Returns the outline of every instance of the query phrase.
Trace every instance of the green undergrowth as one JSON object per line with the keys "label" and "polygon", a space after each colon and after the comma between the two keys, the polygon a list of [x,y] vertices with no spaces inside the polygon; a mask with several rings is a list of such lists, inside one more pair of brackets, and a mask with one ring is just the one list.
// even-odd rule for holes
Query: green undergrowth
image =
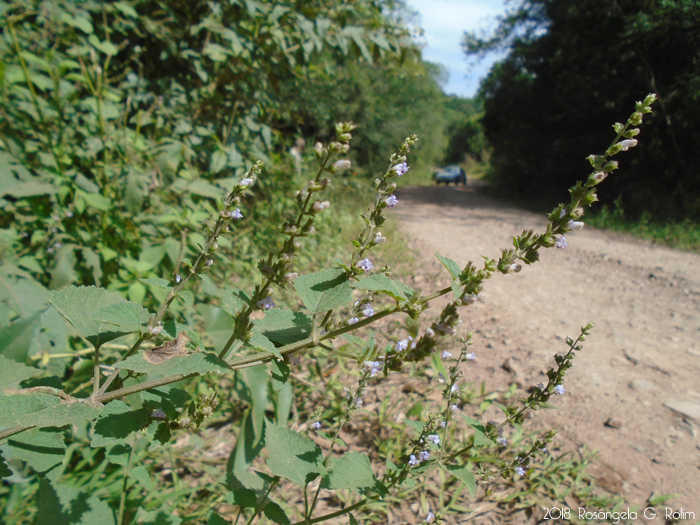
{"label": "green undergrowth", "polygon": [[649,213],[643,213],[637,221],[626,218],[619,198],[615,203],[612,210],[607,206],[603,205],[598,213],[593,213],[586,219],[588,224],[595,227],[629,234],[635,237],[671,247],[689,251],[700,252],[700,224],[687,219],[681,222],[673,221],[655,221]]}

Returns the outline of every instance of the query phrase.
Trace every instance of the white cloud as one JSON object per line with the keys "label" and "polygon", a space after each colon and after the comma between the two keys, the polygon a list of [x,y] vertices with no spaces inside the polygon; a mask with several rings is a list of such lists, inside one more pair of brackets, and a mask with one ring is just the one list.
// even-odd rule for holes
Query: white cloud
{"label": "white cloud", "polygon": [[455,94],[462,96],[473,96],[478,88],[479,80],[484,77],[497,57],[486,58],[478,65],[468,72],[466,58],[461,47],[462,36],[465,31],[479,30],[493,26],[495,16],[504,11],[504,0],[408,0],[408,4],[420,13],[426,44],[422,54],[425,60],[443,65],[450,71],[450,78],[444,89],[446,93]]}

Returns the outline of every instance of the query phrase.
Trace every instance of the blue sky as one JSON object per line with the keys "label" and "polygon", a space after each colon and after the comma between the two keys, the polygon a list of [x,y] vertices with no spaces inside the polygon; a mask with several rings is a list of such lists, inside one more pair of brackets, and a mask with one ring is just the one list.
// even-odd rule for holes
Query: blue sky
{"label": "blue sky", "polygon": [[478,30],[494,26],[494,18],[505,10],[503,0],[407,0],[407,4],[420,13],[420,24],[423,29],[426,45],[422,52],[424,60],[441,64],[449,70],[449,81],[443,88],[446,93],[469,97],[473,96],[477,91],[480,79],[484,77],[497,57],[487,57],[474,67],[468,70],[468,63],[460,45],[464,31]]}

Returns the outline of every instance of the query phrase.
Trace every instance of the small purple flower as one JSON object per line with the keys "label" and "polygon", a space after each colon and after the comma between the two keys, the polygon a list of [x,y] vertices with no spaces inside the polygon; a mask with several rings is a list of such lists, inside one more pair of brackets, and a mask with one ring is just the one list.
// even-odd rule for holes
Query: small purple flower
{"label": "small purple flower", "polygon": [[376,244],[380,244],[386,242],[386,238],[381,235],[381,232],[377,232],[375,236],[374,241]]}
{"label": "small purple flower", "polygon": [[157,409],[153,411],[150,417],[153,418],[166,418],[166,414],[164,412],[161,408],[157,408]]}
{"label": "small purple flower", "polygon": [[566,239],[564,235],[559,235],[555,240],[555,244],[556,248],[561,249],[565,249],[568,245],[566,241]]}
{"label": "small purple flower", "polygon": [[454,358],[453,357],[453,355],[449,352],[445,350],[445,352],[444,350],[441,357],[445,360]]}
{"label": "small purple flower", "polygon": [[425,522],[429,524],[434,522],[435,520],[435,515],[431,512],[429,511],[425,519]]}
{"label": "small purple flower", "polygon": [[358,322],[360,320],[356,317],[353,317],[349,319],[348,322],[349,325],[352,325]]}
{"label": "small purple flower", "polygon": [[237,208],[234,210],[229,212],[228,214],[230,218],[235,219],[239,219],[243,218],[243,216],[239,209]]}
{"label": "small purple flower", "polygon": [[452,406],[451,404],[450,410],[453,412],[458,412],[460,409],[458,405],[457,404],[453,404]]}
{"label": "small purple flower", "polygon": [[392,195],[386,199],[385,200],[386,203],[388,207],[392,208],[396,206],[399,202],[395,195]]}
{"label": "small purple flower", "polygon": [[570,220],[567,225],[567,228],[571,230],[579,230],[583,228],[584,227],[584,223],[583,222]]}
{"label": "small purple flower", "polygon": [[205,267],[209,268],[210,267],[213,265],[213,259],[208,259],[205,263]]}
{"label": "small purple flower", "polygon": [[336,170],[349,168],[351,165],[351,161],[349,160],[338,160],[333,164],[333,168]]}
{"label": "small purple flower", "polygon": [[543,383],[538,383],[540,384],[536,385],[536,388],[540,390],[540,391],[544,391],[546,387]]}
{"label": "small purple flower", "polygon": [[443,420],[443,421],[440,422],[440,427],[444,429],[446,428],[447,424],[447,422]]}
{"label": "small purple flower", "polygon": [[498,444],[499,444],[504,447],[507,445],[507,440],[506,438],[501,436],[496,440]]}
{"label": "small purple flower", "polygon": [[515,472],[518,476],[522,477],[526,474],[526,470],[523,467],[519,466],[517,468],[516,466]]}
{"label": "small purple flower", "polygon": [[455,384],[450,388],[450,392],[453,394],[459,391],[459,386],[456,384]]}
{"label": "small purple flower", "polygon": [[441,441],[440,442],[440,437],[436,434],[431,434],[426,437],[435,445],[439,445]]}
{"label": "small purple flower", "polygon": [[474,352],[470,352],[465,355],[466,359],[470,361],[476,361],[477,359],[477,358]]}
{"label": "small purple flower", "polygon": [[245,178],[240,181],[239,185],[243,187],[246,187],[254,183],[254,179],[250,178]]}
{"label": "small purple flower", "polygon": [[419,464],[419,460],[417,459],[415,455],[410,455],[409,462],[408,460],[408,465],[412,467],[415,466]]}
{"label": "small purple flower", "polygon": [[257,306],[262,309],[265,310],[269,310],[273,309],[276,305],[275,304],[269,296],[264,299],[260,301],[257,302]]}
{"label": "small purple flower", "polygon": [[565,391],[565,389],[563,385],[558,385],[554,387],[553,392],[557,394],[558,395],[564,395]]}
{"label": "small purple flower", "polygon": [[182,281],[182,277],[178,274],[175,278],[175,282],[178,284]]}
{"label": "small purple flower", "polygon": [[621,151],[627,151],[629,148],[634,147],[639,143],[636,139],[626,139],[628,140],[623,140],[616,144],[621,147]]}
{"label": "small purple flower", "polygon": [[318,421],[314,421],[316,422],[312,423],[311,427],[316,430],[320,430],[322,428],[322,424]]}
{"label": "small purple flower", "polygon": [[400,178],[402,176],[410,169],[406,162],[401,162],[403,163],[398,164],[392,168]]}
{"label": "small purple flower", "polygon": [[429,327],[429,328],[426,329],[426,336],[429,338],[431,338],[435,336],[435,333],[433,329]]}
{"label": "small purple flower", "polygon": [[419,453],[419,457],[420,461],[427,461],[431,456],[429,452],[425,450]]}
{"label": "small purple flower", "polygon": [[316,211],[321,211],[329,208],[330,206],[330,202],[328,201],[316,201],[312,206],[312,208]]}
{"label": "small purple flower", "polygon": [[362,312],[365,317],[371,317],[375,313],[371,305],[372,304],[368,304],[363,307]]}
{"label": "small purple flower", "polygon": [[548,450],[545,446],[544,448],[540,448],[539,451],[544,454],[545,454],[549,451]]}
{"label": "small purple flower", "polygon": [[401,340],[396,343],[395,348],[397,352],[402,352],[408,349],[409,341],[410,343],[409,339],[404,339],[406,340]]}
{"label": "small purple flower", "polygon": [[370,376],[372,377],[376,376],[376,374],[380,372],[382,368],[382,364],[378,361],[366,361],[362,364],[366,369],[370,371]]}
{"label": "small purple flower", "polygon": [[362,270],[366,272],[370,271],[374,269],[374,267],[370,260],[367,258],[365,258],[358,263],[358,267],[362,269]]}

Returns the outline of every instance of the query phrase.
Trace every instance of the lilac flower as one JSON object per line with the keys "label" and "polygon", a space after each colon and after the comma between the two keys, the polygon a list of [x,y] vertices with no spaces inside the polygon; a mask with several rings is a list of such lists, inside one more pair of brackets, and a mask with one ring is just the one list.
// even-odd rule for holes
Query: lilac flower
{"label": "lilac flower", "polygon": [[441,372],[439,372],[438,377],[438,383],[441,384],[445,383],[445,377],[443,373]]}
{"label": "lilac flower", "polygon": [[366,369],[370,371],[370,376],[372,377],[376,376],[376,374],[380,372],[382,368],[382,364],[378,361],[366,361],[362,364]]}
{"label": "lilac flower", "polygon": [[381,232],[377,232],[375,236],[374,241],[376,244],[380,244],[386,242],[386,238],[381,235]]}
{"label": "lilac flower", "polygon": [[425,450],[419,453],[419,459],[422,461],[427,461],[431,456],[429,452]]}
{"label": "lilac flower", "polygon": [[440,323],[436,325],[437,329],[444,334],[449,335],[453,335],[457,332],[456,331],[453,327],[445,323]]}
{"label": "lilac flower", "polygon": [[621,147],[621,151],[627,151],[629,148],[634,147],[639,143],[636,139],[626,139],[628,140],[623,140],[616,144]]}
{"label": "lilac flower", "polygon": [[228,216],[233,219],[239,219],[243,218],[243,216],[239,209],[237,207],[236,210],[230,211],[228,212]]}
{"label": "lilac flower", "polygon": [[319,212],[323,210],[327,209],[331,206],[329,201],[316,201],[312,206],[313,210]]}
{"label": "lilac flower", "polygon": [[459,386],[456,384],[455,384],[450,388],[450,392],[453,394],[459,391]]}
{"label": "lilac flower", "polygon": [[555,240],[555,244],[556,248],[561,249],[565,249],[568,245],[566,241],[566,239],[564,235],[558,235],[556,239]]}
{"label": "lilac flower", "polygon": [[368,304],[363,307],[362,312],[365,317],[369,317],[373,316],[375,312],[370,304]]}
{"label": "lilac flower", "polygon": [[395,346],[396,351],[398,352],[402,352],[408,349],[408,346],[410,341],[407,339],[403,340],[399,340]]}
{"label": "lilac flower", "polygon": [[210,267],[213,265],[213,259],[208,259],[205,263],[205,267],[209,268]]}
{"label": "lilac flower", "polygon": [[435,515],[431,512],[429,511],[425,519],[425,522],[429,524],[434,522],[435,518]]}
{"label": "lilac flower", "polygon": [[356,317],[353,317],[349,319],[348,322],[349,325],[352,325],[358,322],[360,320]]}
{"label": "lilac flower", "polygon": [[499,444],[504,447],[507,445],[507,440],[506,438],[501,436],[496,440],[498,444]]}
{"label": "lilac flower", "polygon": [[415,455],[410,455],[409,462],[408,460],[408,465],[412,467],[417,465],[419,464],[419,460],[417,460]]}
{"label": "lilac flower", "polygon": [[464,305],[469,305],[473,304],[481,299],[481,296],[477,293],[475,294],[468,294],[461,296],[461,300]]}
{"label": "lilac flower", "polygon": [[406,162],[402,162],[402,163],[396,165],[392,168],[400,178],[402,176],[410,169]]}
{"label": "lilac flower", "polygon": [[514,263],[507,266],[507,270],[510,272],[517,273],[521,271],[522,267],[520,264]]}
{"label": "lilac flower", "polygon": [[316,430],[320,430],[322,428],[322,424],[318,421],[314,421],[316,422],[312,423],[311,427]]}
{"label": "lilac flower", "polygon": [[355,406],[359,408],[360,407],[363,405],[363,400],[358,398],[358,399],[355,400]]}
{"label": "lilac flower", "polygon": [[341,169],[346,169],[350,167],[351,165],[351,161],[349,160],[338,160],[333,164],[333,168],[336,170]]}
{"label": "lilac flower", "polygon": [[453,412],[458,412],[460,409],[458,405],[457,404],[453,404],[452,406],[451,404],[450,410]]}
{"label": "lilac flower", "polygon": [[438,435],[436,434],[431,434],[426,437],[435,445],[439,445],[440,443],[440,439]]}
{"label": "lilac flower", "polygon": [[358,263],[358,267],[362,269],[362,270],[366,272],[370,271],[374,269],[374,267],[370,260],[367,258],[365,258]]}
{"label": "lilac flower", "polygon": [[554,387],[553,392],[557,394],[558,395],[564,395],[565,391],[565,389],[563,385],[558,385]]}
{"label": "lilac flower", "polygon": [[540,384],[536,385],[536,388],[540,390],[540,391],[544,391],[546,387],[545,386],[543,383],[538,383]]}
{"label": "lilac flower", "polygon": [[388,207],[392,208],[396,206],[399,202],[397,198],[392,194],[391,196],[386,199],[385,200],[386,203]]}
{"label": "lilac flower", "polygon": [[442,354],[441,358],[445,360],[448,359],[452,359],[453,357],[453,355],[449,352],[445,350]]}
{"label": "lilac flower", "polygon": [[297,272],[291,272],[289,273],[285,274],[284,278],[285,282],[290,283],[299,276]]}
{"label": "lilac flower", "polygon": [[245,178],[240,181],[239,185],[243,187],[246,187],[254,183],[254,179],[250,178]]}
{"label": "lilac flower", "polygon": [[433,329],[429,327],[429,328],[426,329],[426,335],[429,339],[430,338],[434,337],[435,333]]}
{"label": "lilac flower", "polygon": [[444,429],[446,428],[447,424],[447,422],[443,420],[443,421],[440,422],[440,427]]}
{"label": "lilac flower", "polygon": [[269,296],[264,299],[260,301],[257,302],[257,306],[262,309],[264,310],[268,310],[272,309],[276,306],[274,302],[272,300]]}
{"label": "lilac flower", "polygon": [[159,325],[149,327],[149,332],[154,335],[158,335],[163,330],[163,326],[161,324],[157,324]]}
{"label": "lilac flower", "polygon": [[522,477],[526,474],[526,470],[523,467],[519,466],[517,468],[516,466],[515,472],[518,476]]}
{"label": "lilac flower", "polygon": [[544,454],[548,452],[548,450],[545,446],[544,448],[540,448],[539,451]]}
{"label": "lilac flower", "polygon": [[583,228],[584,227],[584,223],[583,222],[570,220],[567,225],[567,228],[571,230],[579,230]]}
{"label": "lilac flower", "polygon": [[157,408],[157,409],[153,411],[150,417],[155,418],[166,418],[166,414],[164,412],[161,408]]}
{"label": "lilac flower", "polygon": [[178,284],[182,281],[182,277],[178,274],[175,278],[175,282]]}
{"label": "lilac flower", "polygon": [[470,352],[465,355],[466,359],[470,361],[476,361],[477,359],[477,358],[474,352]]}

